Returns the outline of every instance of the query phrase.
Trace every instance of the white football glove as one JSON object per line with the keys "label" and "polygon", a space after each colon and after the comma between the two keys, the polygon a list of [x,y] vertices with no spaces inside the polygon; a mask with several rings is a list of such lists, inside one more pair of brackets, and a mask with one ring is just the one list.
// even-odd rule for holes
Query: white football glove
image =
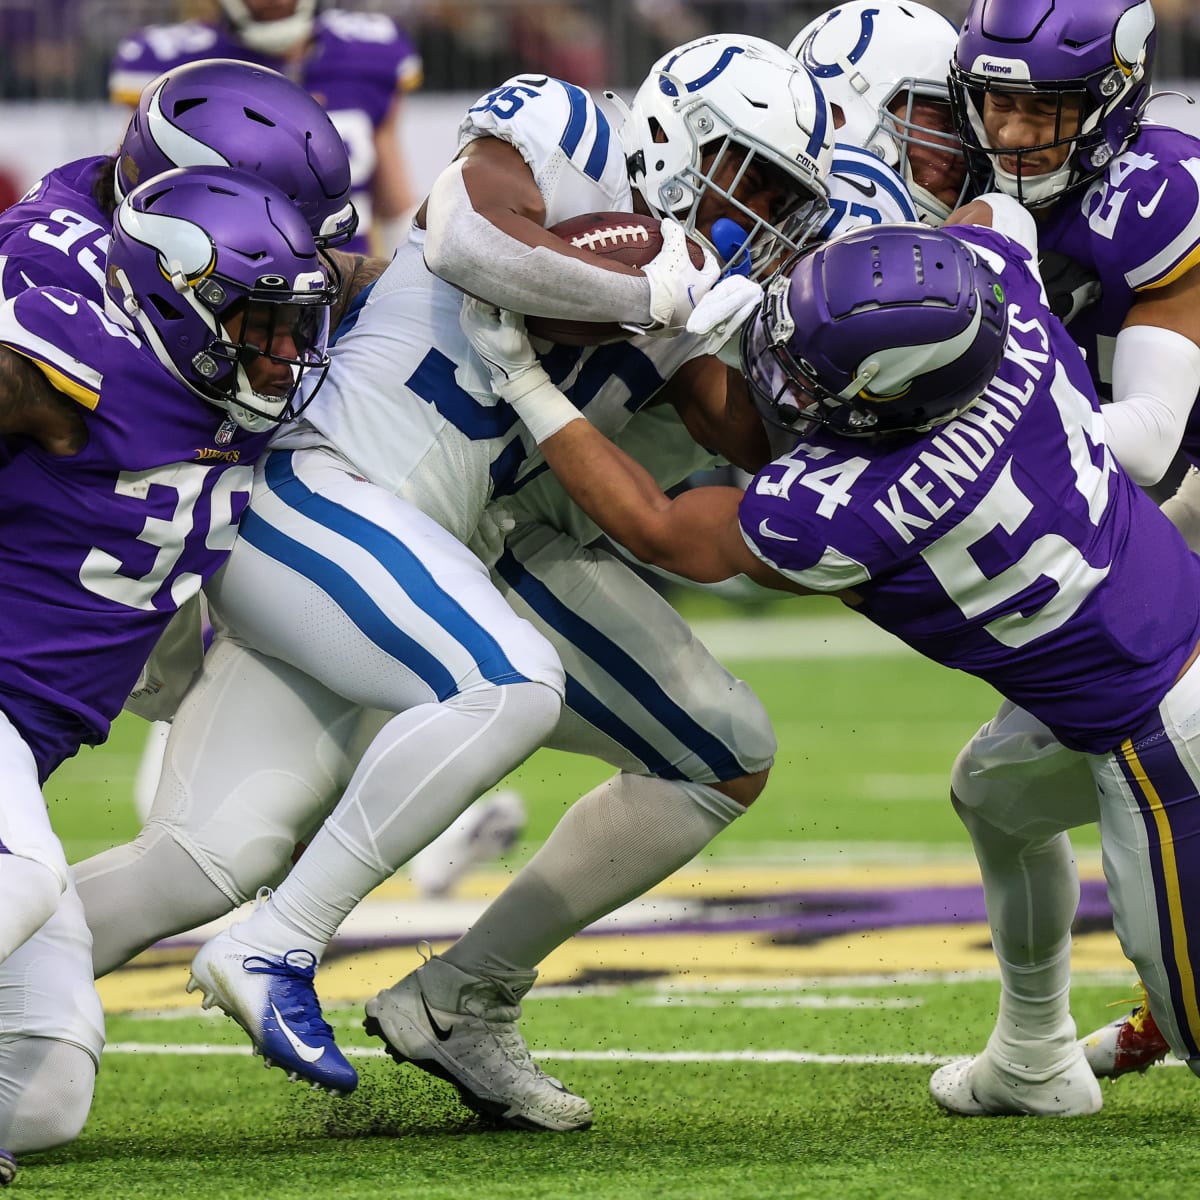
{"label": "white football glove", "polygon": [[686,324],[686,332],[706,338],[704,353],[718,356],[726,365],[740,369],[740,335],[743,325],[762,305],[763,290],[760,284],[740,275],[733,275],[721,280],[700,300]]}
{"label": "white football glove", "polygon": [[642,268],[649,282],[651,323],[644,327],[635,327],[640,332],[661,336],[669,336],[682,331],[698,301],[715,283],[720,276],[721,268],[714,255],[705,248],[703,265],[696,268],[691,259],[687,236],[680,222],[664,218],[660,227],[664,244],[658,254]]}
{"label": "white football glove", "polygon": [[489,369],[493,390],[513,407],[539,445],[566,424],[582,415],[571,402],[552,382],[537,358],[527,335],[523,316],[466,296],[460,314],[460,324],[473,349]]}

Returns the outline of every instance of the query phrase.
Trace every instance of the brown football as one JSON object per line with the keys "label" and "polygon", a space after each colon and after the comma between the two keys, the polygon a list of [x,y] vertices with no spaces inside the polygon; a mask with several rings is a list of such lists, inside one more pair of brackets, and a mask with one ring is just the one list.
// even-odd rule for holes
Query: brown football
{"label": "brown football", "polygon": [[[663,247],[658,218],[634,213],[608,212],[587,214],[567,219],[551,227],[549,231],[574,246],[603,258],[613,259],[630,266],[643,266],[652,260]],[[632,332],[616,323],[593,323],[542,316],[526,316],[526,326],[530,335],[561,345],[576,346],[593,345],[628,339]],[[698,267],[703,261],[703,249],[693,241],[690,246],[691,259]]]}

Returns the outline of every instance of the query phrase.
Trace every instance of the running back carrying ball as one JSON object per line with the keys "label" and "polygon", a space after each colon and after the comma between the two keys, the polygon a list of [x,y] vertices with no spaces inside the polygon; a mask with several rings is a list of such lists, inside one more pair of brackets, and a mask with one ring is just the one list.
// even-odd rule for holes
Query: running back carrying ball
{"label": "running back carrying ball", "polygon": [[[635,213],[611,212],[587,214],[567,219],[551,227],[549,231],[574,246],[601,257],[614,259],[629,266],[642,266],[650,262],[663,247],[658,218]],[[542,316],[527,316],[525,325],[530,335],[561,345],[576,346],[593,345],[628,339],[634,331],[616,323],[595,323],[560,319]],[[703,265],[704,252],[696,242],[690,242],[689,249],[693,263],[697,266]]]}

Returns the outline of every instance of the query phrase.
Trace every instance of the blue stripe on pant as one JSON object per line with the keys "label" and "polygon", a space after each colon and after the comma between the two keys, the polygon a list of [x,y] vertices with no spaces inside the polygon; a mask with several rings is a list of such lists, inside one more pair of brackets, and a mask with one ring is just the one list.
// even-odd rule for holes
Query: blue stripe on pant
{"label": "blue stripe on pant", "polygon": [[[605,671],[672,736],[705,763],[719,781],[731,780],[747,773],[732,748],[701,725],[667,693],[654,677],[635,661],[625,648],[573,612],[507,550],[494,569],[538,616]],[[641,760],[651,772],[665,779],[682,779],[687,776],[669,763],[648,743],[568,673],[566,704]]]}
{"label": "blue stripe on pant", "polygon": [[[307,518],[366,550],[395,581],[398,587],[473,657],[481,677],[496,685],[529,681],[510,662],[499,643],[448,593],[437,584],[425,565],[399,538],[358,514],[314,492],[295,475],[290,451],[273,451],[266,465],[266,480],[275,496]],[[260,551],[298,571],[332,597],[347,616],[375,644],[419,675],[441,701],[458,691],[454,677],[429,651],[394,623],[362,586],[339,564],[274,528],[251,508],[244,516],[238,534]]]}

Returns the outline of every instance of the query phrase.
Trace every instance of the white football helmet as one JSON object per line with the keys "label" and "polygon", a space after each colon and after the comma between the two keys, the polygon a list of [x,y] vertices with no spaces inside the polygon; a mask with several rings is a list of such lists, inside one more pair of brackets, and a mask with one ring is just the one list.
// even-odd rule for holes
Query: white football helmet
{"label": "white football helmet", "polygon": [[[793,57],[771,42],[743,35],[719,34],[697,39],[669,52],[655,64],[626,111],[621,133],[632,185],[655,215],[680,220],[689,233],[713,249],[728,271],[761,275],[821,226],[828,212],[828,180],[832,159],[832,117],[820,88]],[[764,221],[733,194],[747,175],[783,185],[791,200]],[[720,219],[709,229],[696,228],[697,212],[705,194],[718,194],[739,212],[739,221]]]}
{"label": "white football helmet", "polygon": [[311,38],[319,0],[297,0],[291,15],[273,20],[264,20],[256,18],[244,0],[219,0],[220,7],[239,38],[248,48],[267,55],[281,55]]}
{"label": "white football helmet", "polygon": [[[908,148],[917,143],[945,153],[947,131],[953,130],[947,79],[959,36],[956,28],[944,15],[911,0],[848,0],[807,24],[787,47],[820,84],[831,104],[840,108],[845,120],[834,136],[878,156],[903,176],[923,223],[939,226],[953,209],[914,179]],[[913,121],[912,106],[917,98],[945,105],[947,114],[946,129],[938,132]],[[899,96],[907,95],[906,105],[895,113],[888,107]],[[957,203],[966,200],[966,173]]]}

